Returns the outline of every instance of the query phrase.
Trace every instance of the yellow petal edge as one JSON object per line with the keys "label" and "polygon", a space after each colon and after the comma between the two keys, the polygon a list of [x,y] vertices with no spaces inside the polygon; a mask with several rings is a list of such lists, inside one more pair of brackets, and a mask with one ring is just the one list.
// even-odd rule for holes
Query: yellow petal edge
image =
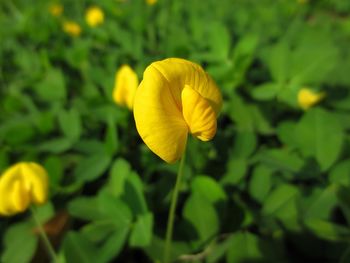
{"label": "yellow petal edge", "polygon": [[211,77],[199,65],[183,59],[175,58],[171,58],[155,62],[148,66],[144,72],[143,79],[136,92],[134,103],[134,116],[137,130],[145,143],[154,153],[168,163],[172,163],[178,160],[182,155],[185,149],[187,138],[189,132],[203,141],[207,141],[213,138],[216,132],[216,119],[222,105],[222,99],[220,91]]}
{"label": "yellow petal edge", "polygon": [[138,80],[137,74],[133,71],[131,67],[127,65],[124,65],[120,67],[120,69],[116,72],[115,81],[115,86],[113,92],[113,99],[118,105],[122,106],[126,106],[131,110],[133,109],[134,99],[135,94],[139,83]]}
{"label": "yellow petal edge", "polygon": [[307,110],[313,106],[318,103],[326,96],[325,92],[316,92],[308,88],[303,88],[299,91],[298,96],[298,102],[301,108],[305,110]]}
{"label": "yellow petal edge", "polygon": [[38,204],[42,204],[46,202],[48,189],[48,178],[46,170],[38,164],[31,162],[21,162],[12,166],[3,172],[0,178],[0,215],[10,216],[25,211],[31,203]]}

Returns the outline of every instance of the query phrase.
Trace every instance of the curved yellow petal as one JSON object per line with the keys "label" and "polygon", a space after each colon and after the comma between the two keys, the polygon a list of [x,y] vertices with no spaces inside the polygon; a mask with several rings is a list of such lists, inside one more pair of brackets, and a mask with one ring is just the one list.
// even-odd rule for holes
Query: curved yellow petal
{"label": "curved yellow petal", "polygon": [[139,83],[138,80],[137,74],[133,71],[131,67],[127,65],[123,65],[117,72],[115,78],[115,86],[113,92],[113,98],[116,103],[122,106],[126,106],[131,110],[133,109],[134,99],[137,88]]}
{"label": "curved yellow petal", "polygon": [[47,199],[48,185],[48,178],[46,170],[41,166],[35,163],[29,162],[31,163],[22,163],[21,165],[23,180],[25,180],[26,184],[29,188],[29,192],[31,201],[36,204],[41,204],[45,203]]}
{"label": "curved yellow petal", "polygon": [[9,206],[9,210],[10,209],[12,213],[17,213],[25,211],[28,207],[30,203],[30,194],[25,182],[22,180],[16,180],[12,186],[11,199],[11,206]]}
{"label": "curved yellow petal", "polygon": [[20,179],[20,169],[18,165],[14,165],[6,170],[5,171],[0,178],[0,214],[6,215],[10,215],[13,214],[16,209],[13,208],[13,203],[12,199],[13,195],[12,196],[13,190],[13,186],[16,182],[16,181]]}
{"label": "curved yellow petal", "polygon": [[[134,108],[134,116],[137,129],[142,139],[149,148],[162,159],[169,163],[175,162],[182,156],[187,142],[187,135],[189,131],[202,140],[209,140],[214,136],[216,129],[216,118],[222,106],[222,99],[221,94],[215,83],[211,78],[199,65],[183,59],[171,58],[155,62],[148,66],[144,73],[143,79],[135,95]],[[194,91],[194,94],[190,91],[183,92],[185,86]],[[188,94],[190,97],[183,102],[183,95],[185,98]],[[185,109],[185,118],[183,112],[183,106]],[[210,121],[205,120],[209,115]],[[215,124],[211,121],[215,117]],[[200,121],[196,121],[195,118],[200,118]],[[195,101],[198,105],[192,105]],[[201,112],[204,108],[206,112]],[[195,114],[192,118],[190,114]],[[196,99],[200,98],[198,102]]]}
{"label": "curved yellow petal", "polygon": [[155,62],[150,65],[150,67],[155,67],[165,78],[171,85],[172,89],[172,93],[177,104],[181,109],[181,93],[183,88],[188,85],[206,99],[212,107],[218,116],[222,106],[222,98],[221,93],[219,89],[211,77],[205,72],[201,66],[190,61],[178,58],[170,58],[164,60]]}
{"label": "curved yellow petal", "polygon": [[162,74],[154,67],[148,67],[144,73],[144,77],[136,93],[134,104],[134,116],[137,129],[142,139],[151,150],[166,162],[170,163],[174,162],[182,156],[186,144],[188,129],[187,125],[183,119],[181,109],[176,103],[173,96],[172,87]]}
{"label": "curved yellow petal", "polygon": [[40,204],[44,203],[47,199],[48,185],[48,178],[46,170],[41,166],[35,163],[26,162],[22,162],[14,165],[7,169],[0,177],[0,214],[5,215],[12,215],[26,210],[31,203]]}
{"label": "curved yellow petal", "polygon": [[183,115],[185,120],[188,125],[191,134],[203,141],[207,141],[211,140],[214,136],[216,132],[217,124],[216,118],[216,114],[206,99],[204,98],[197,92],[189,86],[185,84],[185,87],[182,91],[181,98],[182,96],[182,103]]}

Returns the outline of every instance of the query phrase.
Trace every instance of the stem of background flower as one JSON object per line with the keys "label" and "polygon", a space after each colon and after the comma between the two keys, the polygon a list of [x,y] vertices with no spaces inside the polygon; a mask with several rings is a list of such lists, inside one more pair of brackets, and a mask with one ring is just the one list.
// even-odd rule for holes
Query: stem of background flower
{"label": "stem of background flower", "polygon": [[58,258],[53,248],[51,243],[48,238],[44,230],[42,225],[39,220],[36,213],[35,208],[31,207],[30,211],[31,209],[32,216],[36,224],[39,231],[40,236],[47,250],[47,251],[51,258],[54,263],[59,263]]}
{"label": "stem of background flower", "polygon": [[171,248],[174,220],[176,207],[177,203],[178,194],[180,189],[182,177],[183,177],[183,169],[185,161],[185,152],[181,158],[181,159],[177,175],[175,186],[172,195],[169,213],[168,218],[165,243],[163,258],[163,263],[167,263],[171,262],[169,261],[171,256]]}

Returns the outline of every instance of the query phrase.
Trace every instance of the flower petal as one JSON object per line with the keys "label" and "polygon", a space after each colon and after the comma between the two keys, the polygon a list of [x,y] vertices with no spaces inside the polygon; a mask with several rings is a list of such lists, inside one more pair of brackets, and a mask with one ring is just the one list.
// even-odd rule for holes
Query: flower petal
{"label": "flower petal", "polygon": [[30,198],[33,203],[38,204],[42,204],[47,201],[48,183],[48,178],[46,170],[41,166],[35,163],[22,163],[21,166],[21,170],[23,178],[30,189]]}
{"label": "flower petal", "polygon": [[305,110],[306,110],[313,106],[319,102],[324,98],[326,94],[323,92],[315,92],[312,90],[308,88],[302,88],[298,93],[298,102],[301,108]]}
{"label": "flower petal", "polygon": [[30,195],[28,190],[23,180],[16,180],[12,186],[11,199],[11,208],[9,205],[9,209],[10,207],[12,213],[17,213],[25,211],[28,207],[30,203]]}
{"label": "flower petal", "polygon": [[137,129],[141,137],[147,146],[156,154],[166,162],[170,163],[174,162],[180,158],[184,151],[187,139],[188,129],[187,125],[183,118],[181,106],[174,97],[174,89],[179,88],[175,85],[171,84],[156,67],[150,66],[144,71],[144,77],[136,93],[134,105],[134,116]]}
{"label": "flower petal", "polygon": [[222,97],[220,91],[217,86],[213,80],[199,65],[183,59],[177,58],[170,58],[152,63],[150,67],[155,67],[164,77],[171,85],[172,93],[175,100],[179,108],[183,107],[182,106],[181,99],[181,93],[185,85],[189,85],[193,89],[199,93],[203,98],[207,99],[209,103],[212,107],[218,116],[218,114],[222,106]]}
{"label": "flower petal", "polygon": [[133,108],[134,98],[138,85],[138,78],[135,72],[127,65],[123,65],[117,72],[116,74],[115,81],[115,87],[113,93],[113,98],[116,103],[122,106],[127,106],[131,111]]}
{"label": "flower petal", "polygon": [[[218,114],[222,105],[222,99],[221,94],[215,83],[211,78],[199,65],[183,59],[171,58],[160,61],[154,62],[145,70],[143,79],[136,93],[134,104],[134,115],[137,129],[141,137],[150,149],[164,160],[170,163],[176,161],[182,156],[187,140],[187,135],[189,128],[183,114],[182,91],[186,84],[208,103],[206,108],[214,111],[215,118]],[[209,128],[193,126],[193,131],[197,137],[203,140],[208,140],[215,134],[216,126],[210,130]],[[186,102],[188,104],[186,110],[187,113],[191,112],[190,105]],[[196,130],[200,128],[205,128],[202,130]],[[201,125],[205,122],[203,119]]]}
{"label": "flower petal", "polygon": [[0,177],[0,214],[5,215],[12,215],[23,211],[27,209],[31,202],[38,204],[42,204],[47,200],[48,184],[48,178],[46,170],[41,166],[35,163],[25,162],[16,164],[6,170]]}
{"label": "flower petal", "polygon": [[5,170],[5,171],[0,178],[0,214],[5,215],[10,215],[16,213],[16,209],[13,206],[13,186],[17,180],[20,180],[20,169],[19,165],[15,165]]}
{"label": "flower petal", "polygon": [[185,120],[189,127],[190,132],[196,137],[203,141],[207,141],[211,140],[214,136],[216,132],[217,124],[216,118],[216,114],[206,99],[204,98],[197,92],[189,86],[185,85],[181,95],[182,99],[182,103],[183,115]]}

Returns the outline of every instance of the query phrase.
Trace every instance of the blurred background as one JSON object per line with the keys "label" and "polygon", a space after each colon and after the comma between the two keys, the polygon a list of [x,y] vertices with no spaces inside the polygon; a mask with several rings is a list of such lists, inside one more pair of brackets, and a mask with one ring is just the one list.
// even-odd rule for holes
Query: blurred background
{"label": "blurred background", "polygon": [[[180,262],[350,262],[350,1],[336,0],[126,0],[75,1],[12,0],[0,2],[0,171],[19,161],[36,161],[48,169],[50,180],[50,200],[38,209],[40,219],[62,262],[161,262],[170,196],[178,165],[168,165],[156,156],[143,144],[135,128],[132,112],[112,99],[116,74],[121,65],[127,64],[136,72],[140,81],[145,68],[152,62],[170,57],[181,57],[202,65],[218,84],[224,99],[223,109],[218,119],[218,130],[214,141],[203,143],[191,137],[188,143],[185,177],[180,194],[175,225],[175,240],[172,258]],[[0,262],[49,262],[29,212],[12,217],[0,217]]]}

